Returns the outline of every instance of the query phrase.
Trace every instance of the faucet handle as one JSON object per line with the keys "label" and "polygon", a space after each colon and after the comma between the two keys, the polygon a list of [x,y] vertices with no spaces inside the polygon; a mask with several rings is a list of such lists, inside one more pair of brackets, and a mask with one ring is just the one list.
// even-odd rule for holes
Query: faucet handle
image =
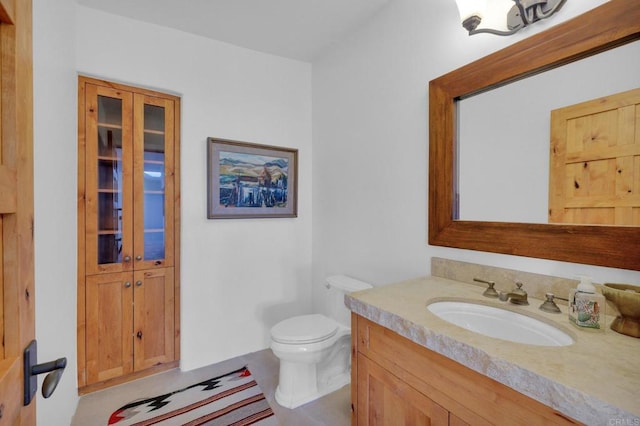
{"label": "faucet handle", "polygon": [[493,298],[498,298],[499,295],[497,291],[494,289],[495,283],[494,281],[489,281],[478,278],[473,278],[474,281],[484,283],[488,285],[488,288],[483,292],[483,296]]}
{"label": "faucet handle", "polygon": [[561,311],[554,301],[554,294],[552,293],[547,293],[545,294],[546,300],[540,305],[539,309],[546,312],[555,313],[560,313]]}
{"label": "faucet handle", "polygon": [[499,296],[498,292],[494,289],[495,282],[491,281],[487,283],[488,285],[487,289],[483,292],[483,296],[493,298],[498,298]]}

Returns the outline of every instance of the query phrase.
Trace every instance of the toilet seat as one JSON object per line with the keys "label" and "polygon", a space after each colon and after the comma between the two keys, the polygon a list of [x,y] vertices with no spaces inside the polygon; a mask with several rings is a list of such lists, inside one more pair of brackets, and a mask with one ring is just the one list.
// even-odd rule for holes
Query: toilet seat
{"label": "toilet seat", "polygon": [[285,344],[307,344],[320,342],[329,339],[335,335],[339,328],[338,324],[333,320],[321,314],[313,314],[309,315],[297,316],[282,321],[274,326],[271,330],[271,336],[273,341]]}

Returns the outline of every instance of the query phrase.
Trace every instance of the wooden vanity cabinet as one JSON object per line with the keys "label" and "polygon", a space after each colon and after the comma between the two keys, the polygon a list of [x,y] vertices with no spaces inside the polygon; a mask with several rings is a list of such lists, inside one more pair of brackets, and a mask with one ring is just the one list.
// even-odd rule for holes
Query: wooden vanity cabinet
{"label": "wooden vanity cabinet", "polygon": [[553,409],[448,358],[436,353],[358,315],[352,314],[352,426],[377,425],[494,425],[573,425],[580,424]]}
{"label": "wooden vanity cabinet", "polygon": [[145,371],[156,372],[158,368],[175,366],[179,356],[178,279],[179,184],[178,179],[180,98],[171,95],[85,77],[79,77],[78,164],[78,381],[81,393],[89,386],[113,384],[141,376]]}

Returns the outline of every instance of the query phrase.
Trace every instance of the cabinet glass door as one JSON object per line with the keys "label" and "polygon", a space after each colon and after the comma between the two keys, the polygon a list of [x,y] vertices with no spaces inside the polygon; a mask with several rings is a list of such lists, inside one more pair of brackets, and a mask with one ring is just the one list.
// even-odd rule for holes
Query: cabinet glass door
{"label": "cabinet glass door", "polygon": [[122,159],[122,100],[98,95],[98,155],[97,159],[98,177],[98,248],[97,258],[98,264],[105,264],[122,262],[122,196],[123,192],[122,180],[123,176],[122,171],[123,164]]}
{"label": "cabinet glass door", "polygon": [[172,124],[173,102],[144,95],[135,95],[134,104],[136,118],[143,117],[136,122],[136,159],[134,167],[135,180],[134,198],[136,222],[134,249],[136,260],[136,268],[172,266],[173,254],[167,250],[168,242],[172,240],[173,206],[168,204],[173,197],[173,129]]}
{"label": "cabinet glass door", "polygon": [[88,116],[93,116],[95,128],[87,133],[87,200],[86,225],[88,230],[93,228],[96,232],[89,232],[87,240],[87,268],[89,272],[117,271],[128,268],[131,254],[131,220],[123,214],[130,206],[130,184],[125,181],[131,177],[131,154],[130,142],[131,116],[131,97],[114,90],[93,86],[88,86],[90,98],[87,110]]}

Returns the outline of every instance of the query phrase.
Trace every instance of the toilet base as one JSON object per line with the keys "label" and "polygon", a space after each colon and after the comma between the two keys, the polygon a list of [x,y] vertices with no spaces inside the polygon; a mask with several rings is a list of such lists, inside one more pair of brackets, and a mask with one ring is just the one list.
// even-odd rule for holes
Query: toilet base
{"label": "toilet base", "polygon": [[275,395],[276,402],[286,408],[294,408],[319,398],[340,388],[350,383],[351,375],[351,333],[348,327],[336,324],[337,332],[328,339],[315,342],[294,344],[284,343],[275,340],[271,341],[271,349],[280,362],[279,371],[279,380]]}
{"label": "toilet base", "polygon": [[280,383],[276,388],[275,397],[277,403],[282,406],[288,408],[293,409],[322,397],[337,390],[350,383],[350,372],[349,372],[333,377],[330,382],[320,386],[316,389],[312,390],[307,390],[307,394],[301,393],[284,393],[281,389]]}

